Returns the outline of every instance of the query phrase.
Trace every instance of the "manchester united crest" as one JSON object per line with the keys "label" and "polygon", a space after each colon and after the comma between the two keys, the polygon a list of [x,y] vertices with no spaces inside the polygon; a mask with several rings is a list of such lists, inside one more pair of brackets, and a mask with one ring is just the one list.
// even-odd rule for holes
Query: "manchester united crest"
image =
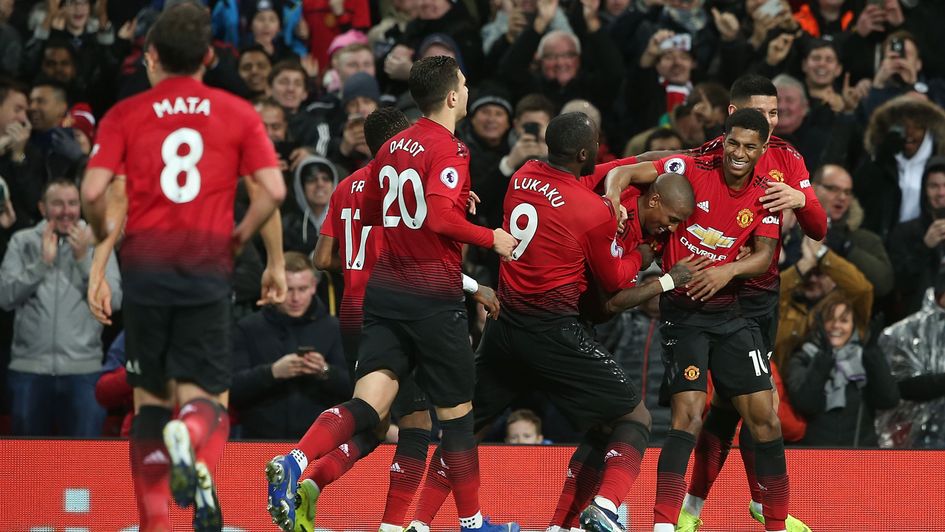
{"label": "manchester united crest", "polygon": [[783,174],[780,170],[776,169],[773,169],[769,171],[769,177],[773,180],[779,182],[784,182],[784,178]]}
{"label": "manchester united crest", "polygon": [[698,367],[691,365],[683,370],[683,375],[686,380],[690,381],[694,381],[700,377],[700,371]]}
{"label": "manchester united crest", "polygon": [[754,215],[752,211],[746,208],[739,211],[736,217],[736,221],[741,228],[746,228],[753,223]]}

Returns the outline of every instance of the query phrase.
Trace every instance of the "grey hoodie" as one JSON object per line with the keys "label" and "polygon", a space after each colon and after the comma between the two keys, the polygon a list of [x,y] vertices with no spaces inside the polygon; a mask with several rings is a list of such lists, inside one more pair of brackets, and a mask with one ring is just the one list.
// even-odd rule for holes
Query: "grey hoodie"
{"label": "grey hoodie", "polygon": [[[57,258],[51,266],[42,261],[42,234],[48,222],[44,221],[33,227],[19,231],[11,238],[0,269],[0,308],[15,311],[13,341],[9,368],[15,371],[48,375],[87,374],[102,370],[101,324],[93,318],[87,305],[86,295],[92,254],[91,248],[82,262],[75,261],[71,247],[62,239]],[[119,310],[122,298],[121,283],[117,262],[113,253],[107,263],[106,278],[112,291],[112,310]]]}
{"label": "grey hoodie", "polygon": [[301,242],[305,242],[308,240],[309,230],[313,231],[316,239],[321,226],[324,222],[327,215],[327,206],[325,211],[319,215],[313,213],[307,201],[303,188],[301,177],[304,169],[311,164],[321,164],[327,167],[331,173],[334,186],[337,186],[339,179],[339,175],[334,163],[323,157],[317,156],[310,156],[303,159],[297,167],[294,173],[293,186],[295,199],[302,214],[300,232],[301,230]]}

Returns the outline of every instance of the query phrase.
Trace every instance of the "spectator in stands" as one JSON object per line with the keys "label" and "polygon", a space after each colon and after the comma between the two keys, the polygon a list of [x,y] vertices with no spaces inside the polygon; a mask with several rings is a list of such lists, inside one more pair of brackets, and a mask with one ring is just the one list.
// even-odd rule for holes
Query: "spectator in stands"
{"label": "spectator in stands", "polygon": [[495,221],[501,223],[501,202],[509,181],[496,170],[502,158],[509,154],[511,148],[508,139],[512,124],[512,107],[504,90],[498,87],[490,85],[479,91],[468,107],[468,117],[458,125],[456,134],[466,145],[470,152],[469,162],[470,166],[471,188],[483,200],[480,209],[484,219],[487,212],[491,217],[491,222],[483,222],[491,227]]}
{"label": "spectator in stands", "polygon": [[598,133],[598,148],[597,163],[600,164],[614,160],[618,157],[611,151],[611,147],[606,133],[603,127],[603,118],[599,109],[590,102],[583,99],[575,99],[564,104],[558,115],[573,112],[580,112],[585,114],[595,126]]}
{"label": "spectator in stands", "polygon": [[14,0],[0,0],[0,76],[12,77],[17,75],[19,71],[22,54],[22,41],[19,33],[8,21],[13,13],[14,7]]}
{"label": "spectator in stands", "polygon": [[872,285],[875,299],[883,297],[892,290],[894,283],[893,268],[881,238],[873,232],[861,228],[863,220],[863,211],[853,193],[853,179],[845,169],[839,166],[828,164],[818,169],[812,176],[816,194],[828,215],[829,227],[824,244],[838,255],[844,258],[858,268]]}
{"label": "spectator in stands", "polygon": [[262,46],[257,44],[246,47],[241,50],[238,62],[238,70],[239,74],[249,91],[252,98],[269,95],[268,77],[272,69],[272,59]]}
{"label": "spectator in stands", "polygon": [[780,74],[771,81],[778,88],[778,123],[774,130],[774,134],[791,143],[802,155],[809,170],[820,167],[826,148],[830,145],[835,116],[828,107],[818,116],[812,115],[804,84],[787,74]]}
{"label": "spectator in stands", "polygon": [[334,102],[338,105],[343,85],[351,76],[359,72],[363,72],[375,77],[376,71],[374,56],[363,35],[355,32],[349,32],[338,37],[335,41],[347,42],[351,43],[335,48],[334,41],[329,51],[331,58],[331,70],[326,75],[325,87],[328,93],[326,96],[332,96]]}
{"label": "spectator in stands", "polygon": [[883,331],[879,344],[888,360],[893,376],[897,381],[902,401],[895,408],[880,415],[877,421],[881,447],[929,449],[945,449],[945,268],[938,274],[934,287],[927,289],[922,309]]}
{"label": "spectator in stands", "polygon": [[42,78],[58,82],[66,87],[71,97],[80,98],[84,96],[84,89],[86,81],[78,77],[77,66],[77,58],[75,50],[69,42],[62,40],[54,40],[47,42],[43,50],[39,74]]}
{"label": "spectator in stands", "polygon": [[95,137],[96,127],[97,122],[91,108],[87,104],[79,103],[71,107],[63,121],[61,126],[71,129],[73,134],[74,139],[79,146],[84,157],[89,157]]}
{"label": "spectator in stands", "polygon": [[573,98],[586,99],[600,109],[611,109],[623,79],[623,70],[619,68],[621,61],[619,51],[607,31],[603,29],[594,2],[582,4],[582,23],[586,28],[579,36],[566,31],[549,29],[557,8],[557,2],[543,0],[538,3],[538,12],[532,24],[523,29],[521,34],[500,60],[496,74],[513,92],[513,97],[521,97],[526,94],[541,93],[552,100],[557,108]]}
{"label": "spectator in stands", "polygon": [[880,106],[872,116],[864,138],[864,145],[871,158],[855,171],[854,192],[865,210],[864,227],[878,234],[885,240],[894,225],[918,217],[921,209],[921,182],[925,167],[931,155],[945,155],[945,111],[935,105],[912,96],[900,96]]}
{"label": "spectator in stands", "polygon": [[[648,49],[654,60],[660,51],[652,48],[653,39],[658,33],[669,34],[688,35],[690,43],[687,47],[690,59],[694,67],[699,69],[700,74],[707,72],[719,50],[719,31],[703,0],[693,0],[689,1],[671,1],[661,2],[640,26],[634,36],[636,46],[632,59],[640,58]],[[665,39],[661,37],[657,41],[661,42]],[[674,42],[673,48],[679,48]]]}
{"label": "spectator in stands", "polygon": [[[634,383],[652,417],[651,434],[650,441],[652,445],[660,445],[670,427],[670,410],[668,406],[659,406],[660,387],[663,380],[664,366],[662,360],[662,337],[660,331],[659,297],[653,297],[636,307],[620,314],[613,319],[612,328],[603,342],[627,375],[638,380]],[[654,281],[660,274],[659,270],[651,270],[639,275],[638,286]]]}
{"label": "spectator in stands", "polygon": [[[538,7],[540,3],[536,0],[501,0],[493,20],[482,27],[481,32],[484,53],[488,64],[496,64],[502,56],[516,40],[531,20],[538,16],[539,12]],[[554,12],[547,29],[551,31],[559,30],[573,33],[570,23],[558,3],[554,3]],[[551,6],[542,5],[546,10],[550,10]]]}
{"label": "spectator in stands", "polygon": [[788,359],[807,337],[810,323],[811,309],[828,295],[837,290],[842,291],[849,299],[849,306],[855,311],[853,315],[859,320],[854,324],[864,337],[868,329],[868,322],[873,302],[873,287],[858,268],[823,244],[805,236],[801,244],[801,257],[794,265],[781,271],[781,288],[779,306],[780,321],[775,344],[774,361],[785,373],[785,378],[789,379]]}
{"label": "spectator in stands", "polygon": [[303,146],[310,147],[313,154],[321,156],[326,156],[330,140],[329,124],[308,112],[303,105],[309,97],[308,82],[308,74],[299,62],[294,60],[285,60],[274,65],[268,79],[270,92],[274,100],[283,106],[287,116],[289,136]]}
{"label": "spectator in stands", "polygon": [[893,267],[895,274],[895,289],[893,301],[888,317],[893,322],[919,310],[928,288],[932,286],[935,275],[940,270],[945,259],[945,156],[933,156],[927,163],[922,181],[920,213],[918,217],[898,224],[891,230],[887,244],[889,255],[896,258]]}
{"label": "spectator in stands", "polygon": [[882,51],[883,57],[873,79],[872,86],[863,102],[862,116],[869,117],[882,104],[898,96],[914,92],[925,95],[933,103],[941,107],[945,106],[945,79],[929,79],[923,74],[921,55],[914,36],[908,32],[898,31],[888,36],[883,43]]}
{"label": "spectator in stands", "polygon": [[724,122],[728,115],[729,97],[729,91],[719,83],[713,82],[703,82],[694,86],[687,100],[693,104],[693,112],[701,124],[707,138],[714,138],[723,134]]}
{"label": "spectator in stands", "polygon": [[[40,436],[59,435],[77,437],[95,437],[101,434],[104,412],[95,401],[94,390],[102,365],[101,325],[92,316],[85,301],[92,251],[93,237],[90,230],[80,218],[79,190],[74,182],[60,179],[50,182],[46,187],[40,207],[45,219],[34,227],[17,232],[11,240],[0,268],[0,308],[15,311],[14,339],[8,376],[13,433],[17,435]],[[112,255],[107,264],[106,279],[112,288],[112,309],[121,308],[121,288],[117,263]]]}
{"label": "spectator in stands", "polygon": [[[262,120],[268,135],[274,146],[279,157],[280,168],[284,173],[291,172],[290,163],[294,162],[292,156],[299,145],[290,137],[284,108],[271,98],[263,98],[255,102],[254,107]],[[291,178],[287,176],[287,185],[291,185]],[[291,195],[291,186],[287,187]]]}
{"label": "spectator in stands", "polygon": [[[649,151],[660,151],[664,150],[673,151],[681,150],[683,147],[683,142],[681,136],[674,129],[668,128],[659,128],[651,133],[646,139],[642,153]],[[624,154],[626,156],[633,154]]]}
{"label": "spectator in stands", "polygon": [[328,49],[335,37],[350,29],[355,29],[362,32],[367,32],[371,25],[371,15],[368,0],[338,0],[330,2],[325,0],[302,0],[302,13],[308,28],[309,36],[308,46],[310,55],[316,60],[318,65],[330,65]]}
{"label": "spectator in stands", "polygon": [[512,412],[506,420],[506,426],[505,443],[516,445],[538,445],[543,443],[544,439],[542,433],[542,419],[532,411],[527,409],[520,409]]}
{"label": "spectator in stands", "polygon": [[[668,129],[672,130],[680,138],[683,148],[694,148],[703,144],[707,139],[702,125],[702,121],[694,111],[695,103],[687,103],[676,107],[669,117]],[[640,132],[627,141],[624,150],[624,157],[644,153],[649,136],[666,127],[659,126]]]}
{"label": "spectator in stands", "polygon": [[807,94],[812,102],[812,113],[816,114],[819,106],[825,106],[834,113],[852,112],[869,90],[871,83],[868,79],[861,80],[856,86],[849,86],[849,77],[844,78],[844,84],[842,88],[838,87],[838,81],[843,73],[843,66],[840,62],[836,44],[830,41],[816,39],[808,43],[801,64]]}
{"label": "spectator in stands", "polygon": [[27,88],[16,82],[0,79],[0,175],[5,179],[8,186],[8,195],[14,207],[19,228],[29,227],[35,224],[42,218],[38,206],[48,176],[42,155],[29,143],[32,127],[28,116],[29,102]]}
{"label": "spectator in stands", "polygon": [[692,54],[692,43],[690,34],[675,35],[671,30],[660,30],[651,36],[635,70],[634,74],[629,77],[624,97],[628,115],[625,121],[631,132],[638,132],[668,121],[667,113],[671,113],[676,107],[686,102],[693,89],[691,81],[695,64]]}
{"label": "spectator in stands", "polygon": [[883,0],[879,2],[868,2],[860,11],[855,23],[854,30],[840,37],[841,54],[841,61],[851,74],[851,81],[855,83],[864,78],[872,79],[876,70],[876,58],[883,55],[882,45],[888,35],[900,29],[905,21],[899,0]]}
{"label": "spectator in stands", "polygon": [[286,250],[308,254],[314,251],[320,228],[326,217],[330,198],[339,180],[339,174],[334,164],[326,158],[311,156],[305,158],[298,164],[294,173],[293,192],[298,206],[283,206],[283,243]]}
{"label": "spectator in stands", "polygon": [[352,388],[342,350],[340,330],[337,320],[329,314],[324,304],[315,297],[318,279],[306,255],[288,251],[284,256],[288,291],[285,302],[275,307],[265,307],[262,311],[243,318],[236,326],[233,344],[233,383],[230,394],[231,405],[238,411],[244,439],[299,439],[324,409],[351,396]]}
{"label": "spectator in stands", "polygon": [[341,103],[345,118],[344,122],[334,125],[332,139],[329,145],[328,157],[351,172],[364,166],[372,157],[364,136],[364,121],[367,116],[379,107],[380,101],[380,92],[377,82],[373,76],[364,72],[357,72],[347,79],[343,88]]}
{"label": "spectator in stands", "polygon": [[787,385],[793,407],[807,419],[807,430],[800,444],[814,446],[878,447],[878,440],[874,420],[876,411],[894,407],[899,401],[899,391],[882,351],[876,346],[876,338],[867,338],[867,332],[856,329],[855,325],[867,319],[852,299],[841,291],[835,291],[823,299],[813,310],[805,341],[789,360],[787,370]]}
{"label": "spectator in stands", "polygon": [[[856,19],[854,10],[849,2],[833,0],[818,0],[811,2],[803,2],[793,15],[803,30],[812,37],[831,42],[838,40],[842,41],[845,37],[844,33],[850,29]],[[754,4],[759,5],[763,2],[755,0]]]}
{"label": "spectator in stands", "polygon": [[80,163],[85,159],[80,147],[73,134],[60,126],[66,117],[69,108],[66,90],[62,85],[56,82],[49,81],[35,84],[30,93],[29,117],[32,125],[30,143],[45,161],[45,165],[50,177],[60,177],[77,178]]}
{"label": "spectator in stands", "polygon": [[258,45],[276,62],[286,59],[298,58],[283,39],[283,31],[281,17],[272,0],[260,0],[254,2],[247,16],[249,23],[249,33],[244,41],[244,45]]}

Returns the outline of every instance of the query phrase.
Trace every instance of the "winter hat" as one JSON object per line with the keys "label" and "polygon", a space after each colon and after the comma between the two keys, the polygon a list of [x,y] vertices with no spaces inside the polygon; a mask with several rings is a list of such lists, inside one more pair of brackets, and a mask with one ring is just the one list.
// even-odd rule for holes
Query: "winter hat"
{"label": "winter hat", "polygon": [[366,35],[360,31],[356,30],[350,30],[337,36],[332,40],[327,50],[327,54],[329,58],[338,50],[352,44],[368,44],[369,41]]}
{"label": "winter hat", "polygon": [[381,95],[377,81],[374,77],[364,72],[358,72],[348,78],[343,87],[342,92],[342,105],[345,106],[357,97],[364,97],[379,103]]}
{"label": "winter hat", "polygon": [[69,110],[63,122],[65,126],[81,131],[88,138],[90,142],[94,141],[96,126],[96,120],[89,105],[84,103],[77,103]]}

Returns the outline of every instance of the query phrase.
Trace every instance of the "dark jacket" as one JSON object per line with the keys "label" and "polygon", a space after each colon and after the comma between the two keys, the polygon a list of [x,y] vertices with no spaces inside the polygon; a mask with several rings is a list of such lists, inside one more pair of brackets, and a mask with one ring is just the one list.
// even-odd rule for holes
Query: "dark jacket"
{"label": "dark jacket", "polygon": [[893,267],[882,240],[872,231],[860,228],[863,222],[863,211],[855,197],[845,215],[841,220],[831,224],[824,242],[830,249],[847,260],[859,269],[873,286],[874,298],[884,297],[892,291],[894,283]]}
{"label": "dark jacket", "polygon": [[905,118],[927,129],[933,140],[933,155],[945,155],[945,112],[934,104],[909,97],[898,97],[880,106],[872,116],[863,142],[870,158],[854,172],[854,193],[864,209],[865,217],[863,227],[874,232],[886,241],[891,230],[899,221],[902,193],[899,184],[899,172],[895,154],[902,149],[896,145],[896,135],[890,133],[892,128],[901,124]]}
{"label": "dark jacket", "polygon": [[[873,344],[863,347],[862,362],[866,377],[866,384],[862,387],[850,381],[845,390],[846,407],[825,411],[826,398],[825,387],[835,363],[832,349],[823,335],[815,332],[808,337],[809,344],[804,347],[816,346],[813,354],[806,349],[797,350],[789,361],[787,385],[792,404],[797,412],[804,416],[808,422],[806,433],[800,444],[813,446],[878,447],[878,438],[874,425],[875,411],[892,408],[899,402],[899,389],[883,353]],[[860,333],[854,332],[854,338]]]}
{"label": "dark jacket", "polygon": [[[322,411],[349,398],[351,394],[351,382],[343,354],[339,325],[319,300],[314,298],[308,312],[300,318],[292,318],[270,307],[238,321],[233,336],[233,380],[230,395],[231,406],[238,411],[244,438],[298,440]],[[330,368],[327,379],[321,380],[313,375],[284,380],[276,380],[272,374],[272,364],[286,354],[296,352],[300,346],[310,346],[323,355]]]}

